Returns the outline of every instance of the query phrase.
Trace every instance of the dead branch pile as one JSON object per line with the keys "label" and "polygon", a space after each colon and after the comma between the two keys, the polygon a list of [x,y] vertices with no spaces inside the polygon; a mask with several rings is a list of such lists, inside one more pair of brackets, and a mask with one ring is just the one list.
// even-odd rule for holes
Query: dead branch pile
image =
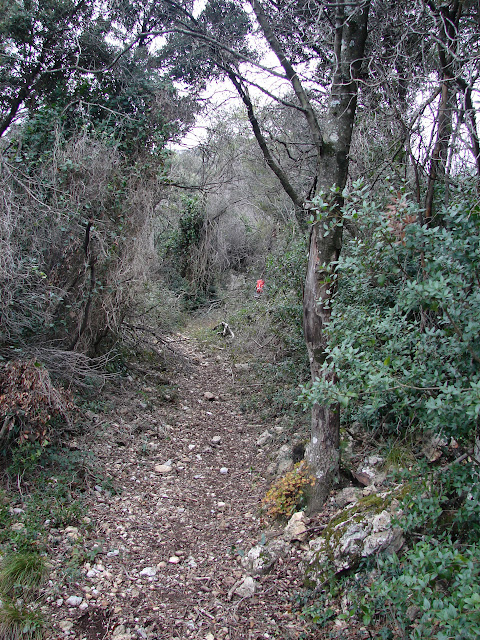
{"label": "dead branch pile", "polygon": [[35,360],[25,361],[17,360],[8,362],[0,371],[0,441],[15,440],[19,443],[26,441],[38,441],[42,443],[49,438],[54,422],[59,420],[70,424],[75,408],[71,393],[61,387],[54,385],[47,370]]}

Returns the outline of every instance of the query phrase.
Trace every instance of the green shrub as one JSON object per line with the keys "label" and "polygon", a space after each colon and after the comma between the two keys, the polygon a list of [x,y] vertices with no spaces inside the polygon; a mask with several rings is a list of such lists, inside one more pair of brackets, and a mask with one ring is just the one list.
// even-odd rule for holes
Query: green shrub
{"label": "green shrub", "polygon": [[433,470],[424,463],[417,463],[412,470],[401,474],[406,487],[402,507],[401,526],[407,533],[433,535],[448,533],[454,535],[465,544],[476,542],[480,539],[480,476],[477,467],[469,461],[450,464],[446,470],[442,467]]}
{"label": "green shrub", "polygon": [[375,618],[384,622],[403,637],[419,640],[430,638],[445,640],[452,638],[465,640],[480,637],[480,595],[478,591],[480,580],[480,547],[475,544],[460,550],[455,542],[447,535],[438,538],[422,540],[416,543],[400,559],[396,556],[379,559],[374,577],[359,604],[364,623],[369,624]]}
{"label": "green shrub", "polygon": [[[478,265],[480,261],[480,209],[476,202],[463,191],[442,215],[443,225],[431,229],[410,221],[419,214],[416,208],[405,201],[397,202],[395,210],[399,223],[407,219],[399,236],[398,227],[391,226],[391,219],[375,205],[364,203],[362,214],[362,234],[349,244],[337,267],[339,292],[334,304],[332,321],[328,328],[330,343],[324,369],[336,370],[338,381],[334,384],[319,380],[304,391],[303,402],[309,406],[315,401],[332,404],[339,402],[344,409],[344,421],[359,420],[365,427],[398,433],[427,429],[472,445],[480,412],[480,351],[478,345],[480,330],[480,291],[478,285]],[[356,209],[349,208],[346,214],[360,216]]]}

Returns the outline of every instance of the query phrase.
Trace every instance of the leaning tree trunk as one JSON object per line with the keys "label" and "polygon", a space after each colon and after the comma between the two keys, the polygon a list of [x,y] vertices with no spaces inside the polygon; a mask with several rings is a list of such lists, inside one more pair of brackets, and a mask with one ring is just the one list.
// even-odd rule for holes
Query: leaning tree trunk
{"label": "leaning tree trunk", "polygon": [[[357,103],[358,87],[357,81],[364,55],[370,0],[360,0],[337,4],[335,31],[335,65],[328,109],[321,126],[299,76],[288,59],[260,0],[249,0],[265,37],[282,66],[296,96],[306,121],[317,156],[317,196],[321,191],[329,200],[329,211],[327,219],[312,225],[310,236],[308,267],[304,291],[304,333],[310,361],[312,380],[324,374],[322,368],[325,358],[327,343],[325,328],[330,319],[332,298],[335,292],[335,282],[331,280],[332,270],[338,261],[342,244],[342,191],[346,183],[348,171],[348,158]],[[315,404],[312,411],[311,439],[307,451],[307,460],[316,477],[311,504],[313,510],[324,503],[339,472],[339,407],[326,407]],[[246,90],[239,80],[231,78],[246,106],[251,125],[266,161],[278,177],[285,191],[293,201],[296,211],[300,226],[304,228],[306,209],[295,194],[286,176],[267,149],[267,143],[254,116],[253,105]],[[329,226],[329,233],[325,233],[324,222]]]}
{"label": "leaning tree trunk", "polygon": [[425,223],[432,224],[435,186],[438,179],[445,177],[445,168],[452,131],[452,124],[454,91],[456,83],[455,62],[458,37],[458,26],[463,7],[463,3],[459,0],[454,0],[450,3],[437,7],[433,0],[428,0],[427,4],[434,15],[438,26],[438,38],[437,45],[442,77],[441,92],[436,121],[437,131],[436,140],[430,162],[425,203]]}
{"label": "leaning tree trunk", "polygon": [[[334,379],[335,373],[325,374],[322,368],[326,356],[327,338],[325,331],[331,316],[332,303],[336,290],[335,270],[342,246],[342,194],[348,175],[348,158],[357,104],[358,87],[357,79],[363,59],[367,31],[369,3],[365,2],[350,8],[350,15],[345,5],[339,4],[337,11],[335,42],[336,68],[331,89],[328,111],[323,124],[321,152],[318,157],[318,191],[329,204],[327,217],[315,223],[311,229],[309,247],[309,256],[304,293],[304,333],[309,356],[312,380],[327,375]],[[307,461],[317,477],[312,494],[311,509],[316,510],[324,503],[339,473],[339,440],[340,414],[338,405],[328,407],[315,404],[312,411],[311,438],[307,451]]]}

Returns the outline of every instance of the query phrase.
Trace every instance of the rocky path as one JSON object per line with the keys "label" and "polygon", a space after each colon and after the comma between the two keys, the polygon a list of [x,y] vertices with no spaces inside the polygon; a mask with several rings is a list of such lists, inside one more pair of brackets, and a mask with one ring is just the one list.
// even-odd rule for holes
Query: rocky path
{"label": "rocky path", "polygon": [[92,497],[87,519],[90,528],[81,540],[74,528],[61,533],[73,546],[83,549],[79,573],[72,582],[61,582],[62,567],[53,568],[52,583],[58,578],[55,597],[55,639],[173,640],[187,638],[206,640],[256,640],[262,638],[298,639],[303,628],[292,610],[292,595],[300,585],[298,566],[299,550],[294,546],[269,574],[244,582],[246,574],[240,563],[242,554],[274,531],[266,532],[258,511],[267,487],[268,454],[255,444],[264,427],[240,412],[238,388],[242,383],[232,375],[231,367],[221,356],[198,354],[186,338],[175,345],[183,352],[184,365],[176,376],[176,393],[170,402],[157,403],[157,389],[139,378],[132,383],[130,390],[119,390],[110,411],[92,416],[92,429],[74,444],[81,449],[89,447],[118,492],[112,494],[100,486],[92,486]]}

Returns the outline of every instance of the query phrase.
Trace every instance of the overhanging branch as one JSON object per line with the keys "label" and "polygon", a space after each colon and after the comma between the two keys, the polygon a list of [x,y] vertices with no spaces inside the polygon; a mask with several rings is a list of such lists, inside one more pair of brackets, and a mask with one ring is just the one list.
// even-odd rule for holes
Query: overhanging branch
{"label": "overhanging branch", "polygon": [[253,132],[267,164],[279,180],[285,192],[294,204],[295,210],[295,215],[301,228],[305,229],[304,203],[293,187],[284,171],[275,160],[272,155],[255,114],[254,108],[247,88],[243,86],[237,76],[232,70],[225,68],[227,75],[236,89],[246,108],[248,118],[252,127]]}

